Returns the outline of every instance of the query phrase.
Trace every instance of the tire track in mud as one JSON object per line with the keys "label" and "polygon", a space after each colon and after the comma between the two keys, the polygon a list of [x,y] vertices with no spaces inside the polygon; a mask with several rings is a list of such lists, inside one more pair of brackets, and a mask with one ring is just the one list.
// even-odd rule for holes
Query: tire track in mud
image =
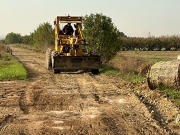
{"label": "tire track in mud", "polygon": [[[0,134],[4,135],[9,134],[14,134],[11,132],[12,133],[7,133],[7,130],[8,132],[10,127],[13,131],[15,129],[11,127],[12,122],[13,123],[17,123],[18,121],[18,116],[22,115],[23,113],[20,106],[19,107],[21,95],[26,87],[25,84],[27,82],[23,81],[6,81],[4,82],[0,82],[0,95],[3,95],[3,98],[0,98]],[[22,85],[21,86],[18,84],[22,83]]]}
{"label": "tire track in mud", "polygon": [[[115,92],[119,90],[120,89],[108,82],[98,82],[94,76],[87,76],[84,81],[86,81],[85,85],[88,82],[90,82],[90,84],[88,85],[93,86],[92,89],[87,91],[91,92],[91,97],[95,99],[93,100],[96,101],[98,107],[96,108],[99,108],[99,117],[98,115],[99,122],[101,126],[101,128],[103,127],[109,134],[111,131],[111,134],[127,134],[125,127],[126,123],[123,119],[119,119],[120,122],[121,120],[121,123],[118,123],[118,120],[116,117],[111,117],[109,116],[114,114],[111,112],[110,114],[109,109],[112,111],[110,108],[112,108],[112,104],[110,103],[108,97],[103,93],[107,93],[111,91],[115,91]],[[94,130],[100,129],[99,128],[99,127],[95,127]],[[80,83],[84,82],[81,79]],[[132,129],[130,130],[132,130],[131,132],[134,130]],[[114,94],[109,94],[112,95]],[[87,86],[83,86],[85,87]],[[105,91],[102,91],[103,90]],[[97,119],[96,120],[97,122]]]}
{"label": "tire track in mud", "polygon": [[[110,110],[105,110],[103,109],[105,108],[101,109],[105,111],[103,113],[107,115],[106,116],[110,115],[114,116],[119,116],[118,118],[114,117],[103,117],[104,115],[102,115],[104,122],[112,130],[114,134],[119,134],[123,128],[124,133],[125,135],[126,133],[126,129],[124,126],[125,124],[129,129],[130,130],[127,129],[128,132],[127,133],[137,134],[148,134],[146,133],[152,134],[152,133],[156,134],[166,134],[166,131],[162,129],[163,130],[159,130],[159,126],[155,123],[158,123],[152,119],[151,114],[148,114],[148,111],[146,107],[142,104],[138,98],[134,93],[129,90],[126,90],[120,89],[116,86],[111,83],[105,82],[104,83],[104,78],[102,82],[99,80],[102,80],[103,77],[100,78],[100,76],[95,76],[94,79],[91,80],[90,78],[88,79],[90,82],[94,82],[91,84],[95,84],[96,88],[96,96],[97,94],[100,101],[102,100],[101,98],[105,96],[107,100],[110,95],[110,97],[112,96],[116,98],[119,97],[118,103],[119,102],[125,102],[125,100],[122,97],[126,96],[126,98],[128,97],[130,98],[126,100],[126,102],[132,100],[133,98],[136,104],[137,105],[132,106],[133,104],[133,102],[130,104],[131,106],[127,105],[123,108],[131,108],[126,111],[125,115],[126,115],[126,113],[130,118],[129,122],[126,116],[126,121],[121,118],[124,115],[122,110],[120,110],[120,108],[116,100],[114,103],[110,102],[113,107],[112,111],[120,113],[121,115],[114,114],[116,113],[109,112],[109,114],[106,113]],[[138,119],[138,121],[135,117],[141,118],[144,114],[141,114],[142,116],[138,116],[140,115],[135,112],[141,112],[142,109],[140,108],[144,108],[142,112],[146,112],[149,116],[146,118],[151,120],[142,119]],[[116,126],[117,125],[122,125],[118,132]],[[138,129],[140,125],[142,126],[142,129]],[[102,91],[105,87],[106,91],[102,92]],[[114,122],[116,119],[117,123],[116,124]],[[109,90],[108,94],[105,93]],[[145,122],[142,124],[140,123],[142,122],[140,121]],[[147,131],[143,130],[144,127]],[[101,91],[99,94],[98,90],[98,88],[100,92]],[[141,107],[136,107],[136,106],[140,106]],[[109,120],[108,124],[106,120],[108,121]],[[114,124],[110,124],[110,123],[114,123]],[[134,111],[133,112],[133,113],[130,112]],[[113,119],[113,121],[110,120]],[[114,125],[114,127],[111,126]],[[130,109],[133,108],[135,109]],[[131,116],[128,115],[133,115]]]}
{"label": "tire track in mud", "polygon": [[[62,121],[64,126],[60,126],[58,127],[54,125],[54,126],[52,125],[53,128],[63,128],[68,127],[68,129],[71,129],[71,135],[72,133],[77,134],[87,134],[88,132],[88,130],[84,127],[90,128],[90,124],[89,126],[84,122],[80,119],[83,117],[81,113],[83,112],[83,108],[84,104],[82,98],[81,100],[82,95],[79,92],[79,88],[80,88],[77,82],[75,81],[76,79],[75,75],[71,74],[62,74],[58,75],[55,75],[56,84],[59,89],[59,91],[57,90],[53,92],[60,92],[61,96],[65,97],[63,102],[64,103],[60,105],[63,106],[65,105],[67,107],[61,107],[64,108],[59,111],[51,111],[47,113],[49,114],[53,114],[59,117],[60,119],[60,121]],[[58,122],[58,120],[54,117],[53,116],[54,122]],[[66,116],[66,119],[64,119],[65,116],[63,115],[67,115]],[[71,114],[69,115],[66,114]],[[69,97],[66,97],[67,96]],[[67,130],[66,131],[67,133]]]}
{"label": "tire track in mud", "polygon": [[[90,93],[91,91],[91,97],[94,98],[94,102],[95,100],[97,104],[97,108],[99,108],[99,112],[98,116],[99,126],[100,124],[102,129],[103,128],[109,135],[109,133],[114,134],[127,134],[125,129],[123,128],[124,126],[124,123],[123,125],[123,126],[119,126],[121,125],[114,122],[117,118],[107,116],[110,115],[108,109],[112,110],[110,108],[111,105],[108,99],[104,94],[105,92],[110,90],[115,91],[119,89],[115,86],[107,82],[98,82],[95,78],[94,76],[88,76],[85,78],[86,82],[90,82],[90,86],[91,85],[93,89],[89,90]],[[95,126],[94,130],[96,130],[100,128]],[[80,83],[83,82],[81,79]],[[123,123],[122,120],[121,118],[121,121]],[[95,124],[95,121],[94,123],[91,124]],[[85,85],[84,87],[86,87]],[[96,120],[97,122],[97,119]]]}
{"label": "tire track in mud", "polygon": [[[34,114],[38,109],[41,115],[46,115],[47,120],[43,120],[42,124],[45,123],[52,123],[45,126],[43,130],[48,130],[49,132],[53,132],[57,130],[57,133],[63,133],[71,128],[71,133],[73,132],[74,134],[81,133],[85,134],[89,133],[94,134],[101,134],[104,132],[114,134],[125,134],[130,132],[133,133],[137,133],[132,126],[132,128],[130,131],[125,128],[125,125],[128,125],[129,130],[131,123],[124,121],[121,117],[121,115],[116,115],[112,112],[121,108],[113,104],[111,96],[117,98],[116,96],[123,96],[127,94],[127,92],[123,93],[119,93],[120,89],[108,82],[102,82],[98,79],[104,76],[95,76],[98,78],[94,78],[87,73],[82,75],[76,74],[65,74],[55,75],[54,77],[52,86],[47,86],[51,88],[51,92],[47,92],[48,89],[44,89],[41,83],[46,84],[45,80],[32,82],[30,86],[26,90],[26,92],[22,91],[20,99],[20,103],[24,105],[29,101],[26,99],[33,98],[30,96],[34,95],[33,100],[33,111],[29,112]],[[52,107],[57,105],[56,102],[58,99],[62,99],[61,104],[58,104],[58,107]],[[52,96],[55,95],[60,96],[48,99],[47,95],[48,96]],[[27,104],[25,111],[26,111],[27,107],[32,107]],[[123,115],[123,113],[119,109],[119,113]],[[85,120],[79,120],[79,118],[83,118]],[[47,100],[52,102],[48,104]],[[5,128],[9,130],[10,127],[11,126],[8,126],[9,128]],[[40,106],[45,106],[44,109]],[[115,107],[115,110],[110,109]],[[50,108],[46,106],[53,106]],[[52,80],[53,76],[50,75]],[[32,94],[27,94],[28,92]],[[75,102],[77,104],[72,104]],[[118,116],[120,118],[115,118]],[[141,130],[137,132],[142,132]],[[63,78],[67,78],[63,80]],[[67,82],[71,82],[70,84]],[[109,113],[109,109],[111,110]],[[38,115],[37,120],[38,122]]]}
{"label": "tire track in mud", "polygon": [[12,122],[13,120],[13,116],[12,115],[9,115],[5,116],[5,117],[0,123],[0,129],[1,131],[3,127],[8,123]]}
{"label": "tire track in mud", "polygon": [[26,101],[25,97],[26,99],[26,95],[24,94],[26,94],[24,90],[21,94],[21,95],[19,99],[19,106],[21,110],[22,110],[24,114],[28,114],[29,111]]}

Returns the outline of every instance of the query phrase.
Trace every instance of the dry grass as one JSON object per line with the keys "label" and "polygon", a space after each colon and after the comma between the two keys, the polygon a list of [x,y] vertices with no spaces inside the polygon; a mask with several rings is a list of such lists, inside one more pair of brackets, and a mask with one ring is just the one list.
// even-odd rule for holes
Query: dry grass
{"label": "dry grass", "polygon": [[126,72],[134,71],[139,73],[140,74],[145,74],[147,71],[149,66],[159,61],[166,61],[170,60],[177,59],[177,56],[180,55],[180,51],[121,51],[110,61],[110,65],[111,65],[122,70]]}
{"label": "dry grass", "polygon": [[6,47],[2,44],[0,44],[0,54],[6,53]]}

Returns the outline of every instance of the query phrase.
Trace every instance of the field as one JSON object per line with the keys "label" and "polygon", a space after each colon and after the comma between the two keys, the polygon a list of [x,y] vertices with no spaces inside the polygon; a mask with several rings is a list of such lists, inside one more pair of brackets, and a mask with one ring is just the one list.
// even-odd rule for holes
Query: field
{"label": "field", "polygon": [[139,72],[137,73],[141,73],[144,68],[146,68],[146,66],[151,65],[159,61],[165,61],[177,59],[177,56],[180,55],[180,51],[120,51],[111,62],[112,65],[122,70],[129,71],[134,71],[132,70]]}
{"label": "field", "polygon": [[[157,89],[155,90],[150,90],[145,80],[137,82],[126,81],[123,76],[119,75],[119,71],[144,77],[146,71],[146,67],[155,62],[161,60],[165,60],[176,59],[179,52],[139,52],[129,51],[119,52],[118,54],[109,64],[117,68],[108,67],[107,70],[101,69],[101,74],[97,75],[93,75],[88,72],[74,72],[55,74],[45,69],[45,54],[13,46],[12,45],[13,54],[23,65],[26,69],[28,74],[28,79],[20,81],[8,81],[0,82],[0,104],[0,134],[17,135],[21,134],[28,135],[59,135],[61,134],[74,135],[78,134],[107,135],[111,134],[116,135],[121,135],[134,134],[141,135],[148,134],[159,135],[180,134],[179,115],[179,108],[171,101],[166,93]],[[111,73],[107,75],[108,72],[112,72]]]}

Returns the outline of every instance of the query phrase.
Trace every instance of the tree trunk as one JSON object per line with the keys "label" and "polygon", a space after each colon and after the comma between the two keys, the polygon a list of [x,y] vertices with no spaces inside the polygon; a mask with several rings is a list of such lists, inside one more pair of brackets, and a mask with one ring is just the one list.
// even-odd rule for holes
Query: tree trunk
{"label": "tree trunk", "polygon": [[178,88],[180,87],[180,60],[175,60],[171,61],[162,61],[158,62],[151,66],[148,72],[147,77],[148,84],[151,89],[154,89],[160,86],[164,86]]}

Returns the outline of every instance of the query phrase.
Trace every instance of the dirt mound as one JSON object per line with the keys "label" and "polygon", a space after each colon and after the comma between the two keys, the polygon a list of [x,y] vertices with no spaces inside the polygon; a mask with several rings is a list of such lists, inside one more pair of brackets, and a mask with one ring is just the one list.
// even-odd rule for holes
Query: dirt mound
{"label": "dirt mound", "polygon": [[6,53],[7,51],[6,46],[2,44],[0,44],[0,54]]}
{"label": "dirt mound", "polygon": [[1,55],[1,54],[8,53],[11,55],[12,55],[12,49],[8,46],[1,44],[0,45],[0,57]]}

